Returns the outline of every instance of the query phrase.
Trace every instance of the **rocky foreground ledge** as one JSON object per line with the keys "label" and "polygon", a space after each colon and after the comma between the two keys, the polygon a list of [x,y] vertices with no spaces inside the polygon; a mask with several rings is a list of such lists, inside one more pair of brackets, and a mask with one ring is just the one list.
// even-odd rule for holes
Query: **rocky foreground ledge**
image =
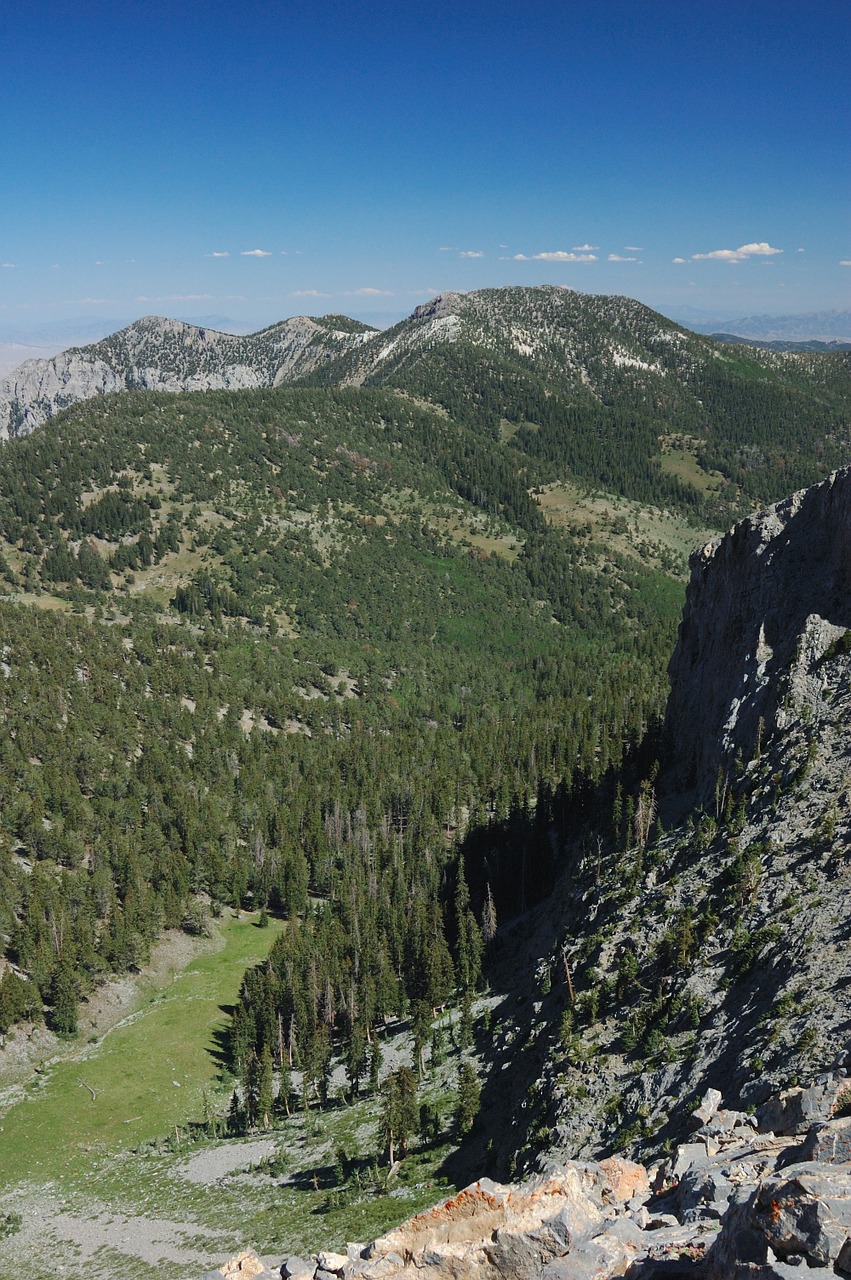
{"label": "rocky foreground ledge", "polygon": [[344,1253],[322,1252],[309,1259],[290,1257],[270,1271],[252,1251],[245,1251],[201,1280],[434,1280],[607,1280],[610,1276],[649,1280],[664,1277],[700,1277],[709,1280],[800,1280],[810,1269],[851,1277],[851,1083],[845,1068],[772,1098],[756,1118],[723,1108],[720,1093],[710,1089],[693,1115],[694,1133],[669,1159],[650,1168],[615,1156],[600,1162],[570,1162],[523,1183],[506,1186],[484,1179],[366,1246],[350,1243]]}

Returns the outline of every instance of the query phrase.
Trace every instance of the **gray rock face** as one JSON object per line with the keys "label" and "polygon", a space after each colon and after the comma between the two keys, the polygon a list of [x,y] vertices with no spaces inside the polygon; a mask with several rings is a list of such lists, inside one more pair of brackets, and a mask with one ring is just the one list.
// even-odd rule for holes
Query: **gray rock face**
{"label": "gray rock face", "polygon": [[680,784],[696,786],[700,798],[706,798],[714,785],[717,772],[741,750],[746,761],[752,756],[760,734],[783,728],[821,690],[818,662],[833,640],[851,625],[851,469],[845,468],[821,483],[737,524],[731,532],[693,554],[691,579],[677,646],[669,667],[672,685],[666,724],[672,738]]}
{"label": "gray rock face", "polygon": [[157,317],[146,317],[93,346],[68,350],[50,359],[27,361],[0,382],[0,440],[29,433],[72,404],[117,391],[139,389],[167,391],[234,390],[275,386],[310,373],[322,362],[362,345],[375,331],[341,331],[306,317],[295,317],[255,334],[240,337]]}

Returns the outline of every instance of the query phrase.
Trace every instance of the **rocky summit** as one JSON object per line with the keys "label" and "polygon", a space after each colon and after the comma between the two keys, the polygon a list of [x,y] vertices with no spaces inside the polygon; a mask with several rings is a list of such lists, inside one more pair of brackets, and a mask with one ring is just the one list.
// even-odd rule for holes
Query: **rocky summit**
{"label": "rocky summit", "polygon": [[670,665],[672,690],[666,716],[680,783],[694,786],[703,800],[715,784],[718,768],[728,771],[737,753],[750,760],[758,739],[783,731],[812,711],[825,683],[821,673],[825,652],[851,624],[851,468],[833,473],[827,480],[739,523],[726,538],[714,540],[693,555],[691,580],[677,647]]}

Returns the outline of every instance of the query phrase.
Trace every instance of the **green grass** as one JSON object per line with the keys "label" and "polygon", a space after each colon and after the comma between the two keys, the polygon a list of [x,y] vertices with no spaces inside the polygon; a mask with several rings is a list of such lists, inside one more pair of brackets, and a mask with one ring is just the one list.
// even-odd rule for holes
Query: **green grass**
{"label": "green grass", "polygon": [[717,473],[708,472],[699,465],[693,451],[685,449],[672,449],[664,451],[659,460],[662,471],[693,487],[704,495],[717,492],[720,487],[721,479]]}
{"label": "green grass", "polygon": [[[284,925],[273,920],[269,929],[259,930],[251,917],[222,923],[222,949],[197,959],[95,1045],[74,1044],[75,1058],[55,1063],[30,1084],[27,1098],[0,1118],[0,1197],[5,1205],[24,1209],[26,1241],[32,1241],[32,1207],[45,1198],[76,1222],[113,1221],[178,1223],[181,1240],[215,1265],[246,1245],[273,1256],[342,1246],[347,1240],[368,1240],[456,1191],[445,1172],[445,1160],[455,1151],[452,1122],[456,1057],[431,1070],[420,1095],[437,1108],[442,1131],[435,1145],[416,1144],[388,1184],[385,1160],[377,1166],[379,1098],[366,1096],[345,1107],[336,1096],[326,1111],[296,1112],[273,1131],[252,1136],[272,1140],[280,1156],[272,1168],[251,1168],[252,1152],[235,1139],[223,1143],[237,1154],[230,1174],[195,1183],[186,1176],[186,1161],[220,1145],[199,1131],[205,1091],[213,1110],[223,1116],[234,1081],[221,1068],[216,1035],[227,1023],[221,1006],[234,1002],[245,966],[260,961]],[[89,1280],[110,1280],[119,1273],[131,1280],[157,1280],[167,1263],[147,1263],[129,1240],[126,1254],[95,1232],[97,1252],[85,1262]],[[60,1237],[51,1248],[51,1263],[31,1267],[33,1280],[48,1280],[60,1260],[70,1275],[79,1275],[77,1248],[59,1226]],[[387,1051],[410,1054],[409,1034],[402,1028],[388,1038]],[[17,1237],[0,1244],[0,1269],[13,1263]],[[341,1148],[347,1153],[344,1181],[339,1185],[335,1153]],[[170,1274],[189,1275],[193,1268],[169,1264]]]}
{"label": "green grass", "polygon": [[3,1116],[0,1143],[0,1191],[25,1181],[48,1178],[79,1189],[97,1158],[132,1147],[166,1134],[172,1127],[200,1117],[204,1092],[220,1073],[216,1035],[228,1022],[222,1007],[235,1002],[244,970],[267,954],[282,925],[272,920],[270,929],[258,929],[252,919],[229,920],[222,926],[223,948],[194,961],[164,990],[151,995],[150,1002],[113,1029],[99,1044],[84,1047],[76,1059],[59,1062],[42,1073],[27,1087],[27,1097]]}
{"label": "green grass", "polygon": [[[437,1145],[412,1149],[386,1187],[387,1166],[383,1158],[377,1168],[379,1186],[373,1182],[379,1107],[376,1099],[365,1099],[357,1105],[312,1115],[307,1125],[301,1113],[281,1122],[277,1131],[254,1135],[275,1140],[282,1158],[275,1170],[250,1165],[248,1152],[233,1173],[203,1185],[190,1182],[180,1172],[186,1161],[217,1144],[204,1140],[165,1150],[161,1144],[132,1153],[124,1152],[93,1169],[85,1187],[68,1196],[69,1208],[84,1215],[90,1197],[118,1212],[195,1222],[201,1236],[230,1232],[232,1249],[249,1243],[263,1253],[314,1252],[321,1248],[339,1248],[347,1241],[373,1239],[406,1218],[437,1203],[457,1190],[442,1174],[441,1165],[455,1148],[447,1131]],[[342,1146],[357,1168],[340,1187],[334,1183],[334,1150]],[[445,1125],[450,1128],[451,1099],[443,1095]]]}

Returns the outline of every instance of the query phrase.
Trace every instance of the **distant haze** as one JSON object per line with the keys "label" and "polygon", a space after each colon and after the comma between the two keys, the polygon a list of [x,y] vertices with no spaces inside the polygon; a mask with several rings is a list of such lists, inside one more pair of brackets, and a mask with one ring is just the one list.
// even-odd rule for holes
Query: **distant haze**
{"label": "distant haze", "polygon": [[776,315],[714,316],[692,308],[675,309],[667,314],[679,323],[699,333],[727,333],[758,340],[783,340],[795,342],[813,340],[826,341],[851,341],[851,310],[835,310],[802,314]]}
{"label": "distant haze", "polygon": [[[777,315],[719,315],[693,307],[685,306],[659,310],[677,323],[698,333],[709,334],[724,333],[762,341],[783,340],[791,342],[818,341],[851,341],[851,310],[836,310],[812,313]],[[99,321],[86,317],[17,327],[8,323],[0,326],[0,378],[27,360],[47,358],[71,347],[86,346],[122,329],[141,316]],[[290,309],[271,320],[265,319],[247,324],[222,315],[175,315],[165,310],[156,313],[200,327],[238,335],[254,333],[293,315],[319,315],[328,313],[313,305],[300,309]],[[370,311],[355,306],[347,309],[345,314],[377,329],[389,328],[408,316],[413,309]]]}

